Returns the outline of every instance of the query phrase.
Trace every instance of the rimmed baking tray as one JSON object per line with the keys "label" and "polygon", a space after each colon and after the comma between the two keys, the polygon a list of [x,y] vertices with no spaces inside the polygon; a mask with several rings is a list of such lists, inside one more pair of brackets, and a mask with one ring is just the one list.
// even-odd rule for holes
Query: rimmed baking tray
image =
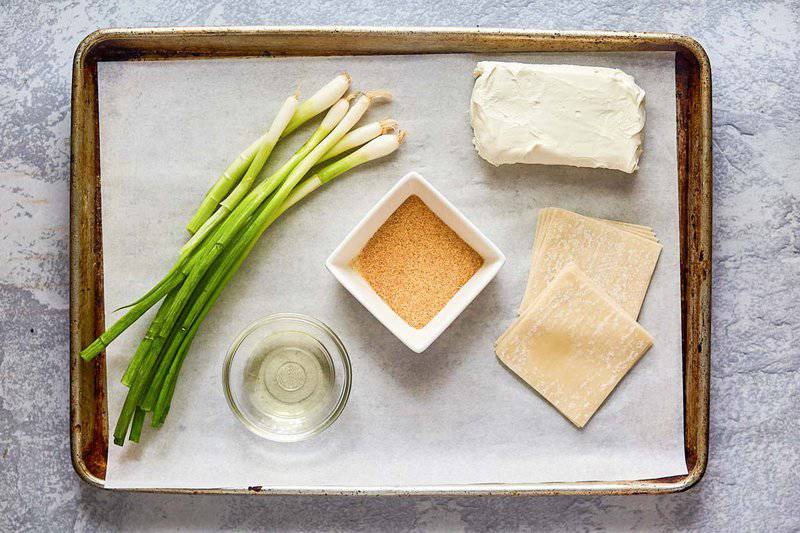
{"label": "rimmed baking tray", "polygon": [[680,233],[682,339],[683,345],[685,454],[688,474],[658,479],[604,482],[526,483],[355,488],[351,487],[299,487],[290,489],[254,487],[244,490],[216,489],[147,489],[154,492],[270,494],[541,495],[659,494],[684,490],[698,482],[705,472],[708,448],[710,337],[712,161],[711,152],[711,73],[709,59],[700,45],[689,37],[670,34],[604,32],[544,32],[524,30],[412,28],[221,27],[207,28],[109,29],[91,33],[79,46],[74,57],[72,91],[70,278],[70,372],[71,457],[76,471],[85,481],[102,488],[106,474],[108,433],[105,356],[87,363],[79,358],[80,348],[97,336],[104,328],[97,67],[99,61],[157,60],[222,57],[459,53],[670,51],[676,52],[677,144]]}

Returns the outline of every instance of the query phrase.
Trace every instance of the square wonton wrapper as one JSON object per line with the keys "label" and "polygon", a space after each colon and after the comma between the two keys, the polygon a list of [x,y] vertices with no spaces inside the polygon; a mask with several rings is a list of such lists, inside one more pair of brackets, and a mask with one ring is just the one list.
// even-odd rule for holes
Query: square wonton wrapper
{"label": "square wonton wrapper", "polygon": [[[611,225],[616,228],[621,229],[655,242],[659,242],[652,228],[648,226],[613,220],[597,218],[591,218],[594,220],[600,221]],[[546,230],[551,218],[552,213],[559,210],[559,208],[545,207],[540,210],[537,219],[537,223],[534,238],[533,255],[535,256],[541,245],[542,239],[546,234]]]}
{"label": "square wonton wrapper", "polygon": [[661,244],[653,240],[619,228],[607,221],[590,218],[562,209],[552,208],[547,213],[547,222],[541,236],[537,236],[537,245],[534,250],[526,291],[519,312],[523,313],[530,304],[567,264],[574,262],[584,274],[602,289],[635,320],[638,316],[662,248]]}
{"label": "square wonton wrapper", "polygon": [[562,270],[540,295],[497,341],[495,351],[501,361],[530,385],[579,428],[584,426],[628,371],[652,345],[652,337],[574,265],[570,264]]}

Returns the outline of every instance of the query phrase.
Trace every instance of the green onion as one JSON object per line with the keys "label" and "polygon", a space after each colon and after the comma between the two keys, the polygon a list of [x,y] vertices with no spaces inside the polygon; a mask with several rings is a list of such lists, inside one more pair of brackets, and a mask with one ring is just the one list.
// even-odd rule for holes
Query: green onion
{"label": "green onion", "polygon": [[379,136],[395,130],[397,126],[397,121],[390,119],[386,119],[381,121],[371,123],[353,130],[346,135],[332,148],[321,158],[320,162],[328,160],[354,148],[358,147]]}
{"label": "green onion", "polygon": [[124,373],[121,381],[125,386],[130,387],[138,371],[139,366],[149,350],[163,322],[166,312],[175,296],[176,291],[174,290],[168,294],[150,325],[143,339],[140,343],[133,357],[129,363]]}
{"label": "green onion", "polygon": [[[216,210],[219,204],[239,181],[246,172],[269,133],[267,132],[260,137],[245,149],[228,167],[207,192],[198,209],[185,228],[193,235]],[[350,79],[346,72],[338,75],[310,98],[299,106],[296,113],[291,120],[283,134],[287,134],[337,102],[345,93],[349,87]]]}
{"label": "green onion", "polygon": [[383,134],[369,141],[357,150],[337,161],[323,168],[315,174],[320,179],[321,183],[325,183],[345,172],[357,166],[388,155],[395,151],[401,145],[404,140],[406,135],[406,131],[401,131],[395,134]]}
{"label": "green onion", "polygon": [[150,349],[142,362],[132,385],[129,390],[123,405],[122,410],[117,421],[113,435],[115,444],[119,445],[123,445],[132,418],[138,406],[137,403],[139,398],[148,388],[152,379],[155,369],[160,350]]}
{"label": "green onion", "polygon": [[181,277],[170,273],[167,277],[164,283],[159,285],[143,299],[134,305],[116,322],[89,345],[81,351],[80,356],[85,360],[89,361],[104,351],[107,346],[147,311],[151,307],[160,300],[182,281]]}
{"label": "green onion", "polygon": [[396,150],[402,144],[406,135],[405,130],[397,133],[380,135],[349,155],[323,168],[297,186],[288,197],[281,208],[280,214],[325,183],[345,172],[357,166],[390,154]]}
{"label": "green onion", "polygon": [[264,138],[263,142],[244,176],[231,193],[222,200],[216,210],[194,234],[181,251],[191,250],[212,229],[233,209],[250,190],[257,176],[261,171],[289,121],[294,114],[297,107],[298,98],[294,94],[285,101]]}
{"label": "green onion", "polygon": [[[402,143],[405,132],[388,133],[396,128],[396,123],[389,119],[352,130],[373,101],[387,95],[380,92],[342,96],[349,85],[350,78],[344,73],[299,107],[295,96],[287,99],[267,133],[262,138],[239,182],[186,244],[168,274],[143,296],[133,303],[124,316],[80,353],[87,361],[95,356],[147,310],[163,298],[163,302],[124,373],[122,381],[129,389],[113,433],[115,443],[122,446],[128,433],[131,440],[138,442],[147,412],[152,411],[151,426],[160,426],[168,414],[181,368],[199,327],[230,279],[240,267],[261,236],[280,215],[319,187],[352,168],[391,153]],[[301,122],[319,113],[320,102],[337,93],[337,100],[323,108],[329,110],[319,127],[303,146],[275,173],[257,185],[253,184],[278,140],[300,116]],[[325,166],[318,166],[319,162],[349,152],[353,152]],[[304,178],[313,169],[317,169],[309,179]]]}
{"label": "green onion", "polygon": [[[277,171],[253,190],[243,201],[248,202],[250,206],[260,203],[280,185],[299,162],[303,160],[333,129],[345,115],[349,107],[347,100],[341,99],[331,107],[320,125],[311,137],[295,155]],[[198,246],[203,241],[222,219],[222,217],[213,224],[207,223],[181,248],[181,255],[188,254]],[[218,209],[217,213],[222,212]]]}
{"label": "green onion", "polygon": [[304,123],[327,109],[340,100],[347,91],[350,85],[351,79],[348,73],[342,72],[333,79],[300,105],[295,114],[283,133],[283,136],[286,136]]}
{"label": "green onion", "polygon": [[[245,225],[246,220],[255,211],[248,208],[248,204],[244,202],[225,220],[216,235],[216,240],[210,240],[196,256],[198,262],[189,264],[190,269],[168,313],[160,334],[163,337],[168,331],[172,330],[179,315],[190,300],[199,283],[221,254],[225,253],[226,246],[237,233],[242,230],[241,236],[236,239],[256,240],[268,225],[261,229],[264,220],[269,220],[272,215],[278,216],[280,207],[293,188],[325,153],[349,131],[367,110],[372,99],[369,95],[362,95],[356,98],[353,105],[325,139],[314,148],[290,173],[277,191],[267,200],[265,205],[261,208],[255,222]],[[174,359],[175,352],[170,348],[164,361],[170,365],[170,371],[178,364]],[[255,189],[248,198],[251,205],[259,206],[260,202],[250,198],[256,191]],[[148,393],[149,398],[144,398],[149,403],[152,399],[152,394]],[[157,423],[158,416],[154,414],[154,423]],[[159,369],[158,376],[163,375],[163,370]],[[123,409],[123,414],[128,416],[128,412]],[[185,325],[179,330],[186,331]],[[159,367],[165,367],[163,362]]]}
{"label": "green onion", "polygon": [[266,135],[264,134],[246,148],[225,170],[205,195],[197,211],[187,224],[186,228],[189,233],[193,234],[215,210],[218,204],[237,183],[250,165]]}
{"label": "green onion", "polygon": [[[247,220],[261,203],[262,194],[259,188],[267,182],[262,182],[223,222],[217,233],[204,244],[200,252],[193,257],[184,272],[188,274],[180,287],[162,328],[162,332],[169,331],[181,310],[188,300],[195,288],[214,261],[224,250],[226,246],[244,226]],[[292,170],[278,189],[266,202],[265,211],[270,212],[280,207],[280,206],[294,187],[320,158],[326,152],[347,133],[366,111],[369,106],[371,98],[366,95],[361,95],[355,101],[344,117],[324,140],[320,143]]]}
{"label": "green onion", "polygon": [[274,203],[280,204],[293,186],[300,180],[321,155],[341,138],[368,107],[369,98],[362,98],[356,102],[362,104],[358,107],[352,106],[340,121],[340,113],[347,105],[345,99],[333,106],[320,127],[324,130],[334,126],[331,132],[303,158],[284,180],[275,180],[271,178],[258,185],[222,223],[210,237],[204,241],[202,247],[181,270],[185,277],[166,319],[161,331],[168,331],[199,281],[216,258],[244,226],[252,215],[267,198],[278,183],[282,181],[280,188],[268,201],[269,209],[274,209]]}
{"label": "green onion", "polygon": [[133,417],[129,439],[134,442],[139,442],[144,421],[146,413],[145,411],[137,407]]}
{"label": "green onion", "polygon": [[260,172],[289,122],[297,109],[298,98],[296,94],[286,99],[270,127],[260,148],[243,178],[230,194],[220,203],[220,207],[229,213],[249,191],[256,177]]}

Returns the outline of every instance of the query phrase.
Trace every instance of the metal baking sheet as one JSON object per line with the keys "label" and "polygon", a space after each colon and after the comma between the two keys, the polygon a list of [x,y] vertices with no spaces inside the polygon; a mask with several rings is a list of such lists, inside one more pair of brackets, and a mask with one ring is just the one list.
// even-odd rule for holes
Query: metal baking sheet
{"label": "metal baking sheet", "polygon": [[[400,478],[402,482],[377,483],[371,480],[363,483],[359,484],[357,480],[354,484],[349,484],[345,482],[340,478],[332,477],[335,481],[330,484],[320,482],[319,478],[315,478],[312,476],[308,478],[309,482],[305,483],[301,483],[294,485],[289,484],[285,481],[292,478],[291,476],[282,478],[285,480],[283,482],[277,481],[274,485],[267,490],[276,490],[280,491],[282,487],[285,490],[301,490],[305,487],[313,490],[314,487],[321,488],[327,485],[333,485],[341,488],[345,491],[358,490],[366,487],[370,490],[380,491],[381,489],[386,490],[402,491],[406,487],[409,491],[413,491],[414,488],[419,488],[423,486],[430,487],[430,490],[435,491],[439,491],[446,490],[446,487],[451,486],[457,484],[463,487],[468,491],[472,488],[476,488],[480,490],[482,486],[485,490],[485,485],[480,486],[476,486],[469,482],[469,480],[465,483],[459,483],[465,479],[457,477],[454,478],[452,477],[448,478],[444,473],[440,480],[440,478],[436,476],[432,476],[429,478],[421,477],[423,478],[413,476],[405,478]],[[304,67],[308,72],[310,76],[310,72],[320,71],[319,63],[332,65],[337,64],[345,63],[344,67],[353,68],[348,66],[346,61],[342,61],[338,59],[330,59],[326,60],[317,59],[313,59],[299,60],[300,59],[284,60],[292,63],[291,68],[296,71],[300,71],[297,76],[301,79],[303,79]],[[404,65],[409,62],[414,63],[418,60],[414,58],[420,56],[400,56],[398,57],[383,59],[382,63],[391,62],[395,62],[396,69],[389,69],[393,72],[397,72],[399,76],[405,72],[403,71],[409,67]],[[363,70],[362,75],[369,78],[369,73],[370,69],[365,65],[375,64],[375,61],[370,61],[378,58],[351,58],[354,65],[361,65]],[[416,66],[419,67],[420,65],[424,68],[427,63],[431,63],[426,68],[431,68],[435,65],[437,60],[437,56],[428,56],[426,57],[421,57],[419,60],[419,65],[412,65],[411,69]],[[525,485],[527,481],[523,477],[507,479],[502,480],[507,482],[502,486],[508,486],[508,490],[514,490],[512,487],[516,485]],[[347,306],[347,301],[343,299],[341,294],[333,296],[343,301],[337,302],[333,302],[337,305],[345,306],[342,308],[348,313],[352,315],[358,315],[358,309],[350,309],[350,306]],[[375,187],[371,185],[369,190],[379,194],[383,191],[383,189],[377,185],[383,182],[381,180],[387,179],[392,180],[392,175],[383,175],[377,179],[374,175],[371,177],[375,178],[378,182],[378,184],[373,184]],[[451,55],[453,56],[445,56],[441,59],[438,60],[442,67],[446,63],[459,62],[457,61],[463,60],[461,56]],[[374,367],[376,362],[378,367],[382,364],[391,366],[392,360],[390,359],[384,361],[380,358],[368,360],[365,361],[368,369],[370,361]],[[141,65],[142,68],[134,68],[128,72],[153,72],[153,67],[159,66],[155,64],[151,64],[149,65]],[[213,69],[213,63],[203,62],[203,65],[195,64],[197,72],[202,72],[207,69]],[[200,486],[207,489],[211,487],[217,486],[215,481],[210,478],[209,479],[199,482]],[[192,479],[191,477],[185,479],[181,481],[176,481],[175,487],[180,487],[184,489],[191,488],[191,485],[186,482]],[[170,220],[168,225],[174,225],[177,227],[172,229],[168,230],[168,232],[173,232],[177,234],[170,237],[172,238],[178,238],[177,233],[179,233],[180,224]],[[474,478],[475,483],[491,483],[492,474],[489,474],[488,477],[480,478],[481,477]],[[526,204],[518,207],[521,207],[524,212],[525,207],[533,207],[537,206],[542,207],[537,203],[542,200],[547,201],[547,196],[545,193],[545,199],[539,200],[533,202],[529,202],[530,205]],[[558,477],[557,472],[552,473],[544,477],[549,481],[559,481]],[[276,464],[280,465],[281,461],[279,458],[281,452],[274,452],[272,458]],[[676,239],[669,244],[674,247],[675,256],[678,252],[678,248],[677,237],[677,230],[676,233]],[[673,192],[671,196],[676,196],[676,194],[680,189],[679,184],[674,184],[673,182],[672,187]],[[340,233],[345,232],[349,229],[348,223],[344,223],[344,227],[340,228],[333,228],[332,231],[334,234],[336,229],[341,229]],[[112,224],[109,231],[117,232],[113,235],[116,239],[120,237],[120,233],[116,230],[112,229],[119,226]],[[399,372],[399,374],[396,373],[396,379],[399,375],[400,377],[399,381],[401,385],[404,380],[405,380],[405,372]],[[145,92],[147,87],[147,83],[154,81],[148,79],[145,75],[142,79]],[[569,481],[575,479],[575,474],[571,473],[569,474],[565,473],[565,480]],[[373,385],[382,385],[385,387],[391,387],[393,383],[387,382],[383,383],[373,383]],[[380,337],[370,339],[370,344],[376,343],[381,344]],[[488,370],[481,367],[477,367],[473,370],[480,372],[491,372],[491,370]],[[413,121],[413,117],[407,117],[399,116],[397,117],[403,121],[404,117],[406,122]],[[112,294],[111,299],[119,299],[122,295],[118,292]],[[144,482],[142,486],[146,486],[152,488],[160,488],[158,484],[153,484],[149,485]],[[600,477],[594,477],[593,478],[591,474],[587,474],[587,477],[603,482],[602,476]],[[236,483],[229,484],[224,482],[219,485],[231,487],[232,486],[238,488]],[[172,213],[176,215],[181,212],[181,205],[179,201],[176,207],[177,213]],[[396,352],[399,350],[393,350],[390,342],[387,346],[387,351],[392,352]],[[419,396],[422,398],[426,398],[426,395],[423,388],[420,392]],[[117,252],[115,254],[108,257],[116,258],[115,261],[118,261],[120,256]],[[187,194],[188,200],[187,200],[190,204],[192,199],[195,195],[191,194]],[[236,315],[236,319],[242,319],[242,314],[247,316],[247,312]],[[120,212],[119,204],[117,204],[114,210],[115,214]],[[115,182],[110,181],[105,185],[108,187],[113,187]],[[449,149],[451,145],[447,143],[443,143],[443,148]],[[169,487],[170,480],[166,479],[164,485],[165,487]],[[199,181],[202,183],[201,188],[206,185],[205,180],[200,179]],[[677,197],[674,201],[675,209],[677,209],[678,199]],[[358,82],[359,77],[357,72],[354,72],[354,76]],[[553,204],[556,199],[550,198],[548,203]],[[263,261],[268,261],[270,260],[265,258],[263,259],[259,259],[259,265]],[[491,357],[491,350],[482,350],[485,352]],[[486,343],[489,347],[491,344],[491,339],[484,339],[488,341]],[[469,58],[465,64],[470,61],[474,61],[476,57],[471,57],[473,58]],[[358,374],[356,374],[356,381],[355,386],[358,387]],[[362,402],[362,407],[368,407],[371,405],[369,403],[363,404]],[[344,324],[342,327],[346,329],[351,326],[348,324]],[[377,456],[372,459],[380,461],[381,457]],[[417,459],[425,460],[427,456],[422,456]],[[302,217],[296,222],[302,225]],[[392,354],[386,354],[380,357],[390,357]],[[541,477],[531,476],[541,481],[543,478]],[[308,312],[312,310],[307,309],[296,309]],[[398,82],[397,85],[403,88],[403,83]],[[372,437],[377,437],[380,441],[380,434],[377,434]],[[307,452],[314,449],[312,445],[308,450],[304,450]],[[377,81],[373,79],[369,79],[365,81],[372,82]],[[188,143],[188,146],[193,146],[191,139]],[[414,146],[410,147],[406,147],[406,149],[414,150]],[[127,452],[129,456],[132,453],[135,455],[138,452]],[[116,288],[117,284],[109,287],[109,289]],[[462,346],[461,350],[464,351],[470,351]],[[170,68],[174,68],[178,66],[177,64],[173,64]],[[172,217],[165,213],[163,213],[168,219]],[[336,239],[335,235],[332,234],[329,238]],[[117,302],[115,301],[111,301],[113,302],[109,302],[111,306]],[[431,416],[431,420],[436,420],[436,416]],[[465,197],[466,198],[461,199],[466,202],[470,199]],[[112,272],[118,273],[119,269],[115,270],[112,269]],[[209,369],[212,375],[215,368]],[[311,463],[306,463],[306,467],[310,464],[314,465],[312,460]],[[387,85],[391,85],[391,80],[387,81]],[[449,362],[450,358],[445,358],[445,362]],[[668,240],[672,240],[670,236],[666,235]],[[413,130],[413,126],[409,123],[409,127]],[[665,228],[666,229],[662,230],[668,233],[670,231]],[[357,336],[355,330],[353,330],[353,335]],[[118,456],[117,459],[123,458],[125,456]],[[613,63],[613,57],[608,58]],[[461,65],[456,65],[456,71]],[[425,161],[417,163],[424,165]],[[108,201],[113,204],[113,198]],[[612,213],[605,213],[608,216],[612,215]],[[469,64],[466,67],[467,72],[469,69]],[[680,143],[680,134],[678,137],[679,145]],[[516,180],[519,180],[520,176],[516,176]],[[199,87],[201,87],[204,85],[200,82]],[[276,268],[276,265],[272,265],[271,268]],[[646,324],[646,316],[642,319],[645,320],[645,326]],[[457,341],[450,340],[451,344]],[[299,479],[303,479],[303,476],[299,476],[298,480]],[[432,168],[431,170],[433,173],[436,169]],[[480,217],[481,215],[479,212],[476,216]],[[363,201],[369,201],[366,197]],[[235,290],[232,286],[229,290]],[[679,351],[679,348],[676,348],[675,352]],[[163,432],[166,427],[159,432],[159,433]],[[333,438],[334,442],[336,440],[335,435]],[[202,79],[202,74],[198,77]],[[102,140],[102,130],[100,139]],[[109,166],[109,171],[113,168]],[[323,198],[322,194],[320,194],[320,198]],[[603,213],[593,213],[602,215]],[[411,374],[413,374],[413,369],[411,369]],[[352,404],[349,409],[353,409]],[[501,480],[504,476],[499,476]],[[238,62],[234,62],[237,64],[242,65]],[[631,66],[630,68],[635,68],[635,66]],[[336,324],[331,324],[335,327],[336,327]],[[180,159],[181,155],[176,158]],[[188,207],[189,211],[192,207]],[[309,209],[313,209],[313,207],[309,207]],[[658,232],[660,228],[656,228]],[[169,236],[165,237],[165,238],[169,239]],[[501,290],[505,290],[501,286]],[[314,296],[310,294],[306,296]],[[230,326],[235,328],[238,326]],[[469,370],[467,368],[461,370]],[[257,484],[254,480],[253,484]],[[645,57],[649,54],[644,54]],[[679,81],[681,76],[678,76]],[[410,156],[413,157],[413,152]],[[384,174],[385,174],[386,169],[384,169]],[[190,185],[189,189],[193,188]],[[642,59],[643,62],[647,60]],[[601,210],[603,208],[597,207]],[[251,308],[250,313],[253,312]],[[367,353],[363,355],[368,356]],[[112,67],[108,64],[109,68]],[[450,76],[448,79],[453,78]],[[616,208],[619,209],[620,205]],[[414,377],[412,376],[406,376],[407,377]],[[524,60],[525,58],[519,58]],[[229,66],[225,68],[231,68]],[[572,186],[575,186],[574,182]],[[447,192],[445,189],[445,195]],[[678,193],[677,196],[681,196]],[[298,231],[296,229],[292,231]],[[341,236],[337,237],[341,239]],[[119,250],[113,250],[116,252]],[[528,255],[526,253],[522,255]],[[671,262],[671,259],[667,260]],[[325,291],[328,293],[331,291]],[[315,314],[312,311],[311,314]],[[675,327],[679,327],[677,324]],[[382,343],[386,345],[386,342]],[[576,62],[581,62],[579,61],[573,61]],[[416,147],[421,149],[419,146]],[[323,204],[317,204],[320,205],[325,205]],[[274,309],[275,310],[281,310],[279,309]],[[104,69],[106,66],[104,64]],[[678,102],[680,99],[678,97]],[[265,263],[268,265],[270,263]],[[275,295],[273,295],[274,300]],[[269,310],[274,310],[269,308]],[[493,363],[495,361],[490,361]],[[373,373],[375,370],[373,368]],[[112,409],[113,413],[115,411]],[[345,415],[348,413],[346,411]],[[368,423],[370,421],[367,419]],[[405,162],[408,163],[408,160]],[[363,342],[363,339],[360,341]],[[480,58],[484,58],[484,56]],[[217,75],[220,73],[216,73]],[[452,83],[456,83],[455,81]],[[201,174],[204,172],[200,172]],[[137,202],[133,202],[134,204]],[[110,241],[106,241],[107,243]],[[678,347],[680,343],[679,341]],[[423,357],[425,356],[423,353]],[[451,363],[454,361],[450,361]],[[351,442],[351,446],[353,445]],[[677,227],[677,220],[676,225]],[[234,78],[235,81],[235,75]],[[101,95],[102,98],[102,92]]]}

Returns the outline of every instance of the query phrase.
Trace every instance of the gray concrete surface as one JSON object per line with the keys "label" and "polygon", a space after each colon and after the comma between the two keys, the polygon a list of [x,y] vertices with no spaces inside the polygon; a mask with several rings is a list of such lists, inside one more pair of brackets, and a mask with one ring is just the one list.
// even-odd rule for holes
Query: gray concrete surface
{"label": "gray concrete surface", "polygon": [[[325,530],[622,530],[795,531],[800,530],[798,425],[800,372],[800,283],[800,96],[797,90],[800,49],[800,5],[787,2],[558,2],[545,5],[514,0],[478,1],[375,0],[288,2],[56,1],[44,3],[0,1],[0,530],[228,529]],[[526,498],[415,498],[199,497],[112,493],[96,490],[79,481],[69,462],[67,341],[68,275],[68,193],[70,68],[74,49],[83,36],[100,26],[265,24],[459,25],[559,29],[613,29],[681,32],[698,38],[711,56],[714,80],[714,290],[711,454],[706,478],[690,492],[662,497]]]}

